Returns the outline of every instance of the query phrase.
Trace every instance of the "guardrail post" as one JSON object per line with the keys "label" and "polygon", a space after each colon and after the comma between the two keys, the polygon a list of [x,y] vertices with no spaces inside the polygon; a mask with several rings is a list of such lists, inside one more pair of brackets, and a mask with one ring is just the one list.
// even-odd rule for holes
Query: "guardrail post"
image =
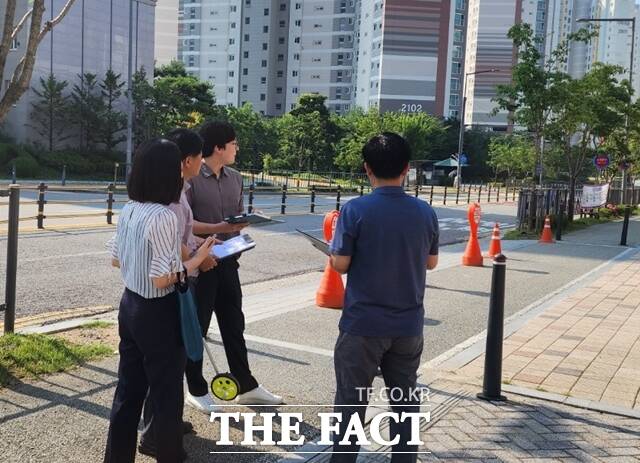
{"label": "guardrail post", "polygon": [[489,184],[488,189],[488,196],[487,203],[490,203],[491,199],[491,184]]}
{"label": "guardrail post", "polygon": [[444,193],[443,204],[444,205],[446,205],[447,196],[448,186],[445,185]]}
{"label": "guardrail post", "polygon": [[431,205],[433,204],[434,186],[432,183],[430,191],[429,204]]}
{"label": "guardrail post", "polygon": [[493,263],[488,324],[486,340],[483,387],[482,393],[477,395],[478,398],[490,401],[503,401],[507,399],[501,393],[502,360],[503,346],[504,312],[505,285],[506,269],[506,256],[499,254],[494,257]]}
{"label": "guardrail post", "polygon": [[44,214],[44,207],[46,202],[45,199],[45,192],[47,188],[45,184],[41,182],[38,187],[38,196],[37,205],[38,209],[37,220],[37,229],[43,229],[44,227],[43,222],[45,217]]}
{"label": "guardrail post", "polygon": [[496,202],[499,203],[500,199],[500,187],[498,186],[496,194]]}
{"label": "guardrail post", "polygon": [[5,293],[4,333],[14,333],[16,302],[17,259],[19,224],[19,213],[20,191],[19,185],[13,184],[9,188],[9,203],[8,224],[6,274]]}
{"label": "guardrail post", "polygon": [[516,186],[514,185],[513,191],[513,195],[512,200],[515,201],[516,195]]}
{"label": "guardrail post", "polygon": [[287,185],[283,183],[282,190],[281,210],[281,214],[284,215],[285,213],[286,205],[287,189]]}
{"label": "guardrail post", "polygon": [[481,201],[482,188],[482,184],[480,184],[478,190],[478,197],[477,202],[480,203]]}
{"label": "guardrail post", "polygon": [[107,218],[107,224],[111,225],[112,223],[113,214],[114,192],[114,185],[112,182],[108,187],[107,210],[106,216]]}
{"label": "guardrail post", "polygon": [[341,195],[341,188],[339,184],[337,187],[336,206],[335,210],[340,211]]}
{"label": "guardrail post", "polygon": [[416,182],[415,189],[415,197],[418,198],[419,196],[419,186]]}
{"label": "guardrail post", "polygon": [[255,188],[254,183],[250,183],[252,184],[249,187],[249,199],[248,197],[249,202],[248,207],[248,212],[250,215],[253,211],[254,194],[254,190]]}
{"label": "guardrail post", "polygon": [[[310,213],[315,213],[315,202],[316,196],[315,185],[313,186],[311,186],[311,196]],[[361,190],[361,197],[362,195],[362,188]]]}
{"label": "guardrail post", "polygon": [[64,186],[66,185],[66,165],[63,165],[62,172],[62,174],[61,185]]}
{"label": "guardrail post", "polygon": [[456,205],[460,204],[459,203],[460,190],[460,186],[458,186],[456,193]]}

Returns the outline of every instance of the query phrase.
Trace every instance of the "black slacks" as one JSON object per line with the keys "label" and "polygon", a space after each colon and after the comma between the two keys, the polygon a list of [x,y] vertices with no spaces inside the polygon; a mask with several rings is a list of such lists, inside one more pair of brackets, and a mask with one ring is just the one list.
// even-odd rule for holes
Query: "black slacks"
{"label": "black slacks", "polygon": [[[208,332],[213,314],[215,313],[222,339],[230,371],[238,381],[240,386],[240,393],[244,393],[256,388],[258,384],[250,370],[246,345],[244,337],[245,321],[242,309],[242,294],[238,271],[239,265],[236,259],[230,258],[219,262],[217,266],[208,272],[200,273],[196,282],[195,295],[198,308],[198,316],[204,337]],[[186,375],[189,392],[195,396],[202,396],[208,393],[208,382],[203,378],[202,361],[194,362],[187,360]]]}
{"label": "black slacks", "polygon": [[119,308],[120,359],[118,373],[118,382],[111,412],[109,430],[104,461],[110,463],[129,463],[135,460],[138,427],[142,408],[147,392],[154,418],[154,432],[157,445],[157,462],[162,463],[174,463],[182,460],[182,443],[183,375],[186,358],[180,332],[178,299],[175,293],[157,299],[145,299],[125,288]]}

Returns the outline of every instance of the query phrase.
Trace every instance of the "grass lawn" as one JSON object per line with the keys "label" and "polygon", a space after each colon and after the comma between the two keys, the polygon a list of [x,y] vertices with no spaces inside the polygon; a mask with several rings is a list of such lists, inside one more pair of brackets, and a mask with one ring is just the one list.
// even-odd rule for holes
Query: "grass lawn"
{"label": "grass lawn", "polygon": [[27,378],[36,378],[42,375],[63,371],[88,361],[104,357],[113,354],[113,347],[108,346],[101,343],[94,343],[83,345],[76,344],[55,336],[36,334],[6,334],[0,337],[0,387],[5,386],[16,379]]}

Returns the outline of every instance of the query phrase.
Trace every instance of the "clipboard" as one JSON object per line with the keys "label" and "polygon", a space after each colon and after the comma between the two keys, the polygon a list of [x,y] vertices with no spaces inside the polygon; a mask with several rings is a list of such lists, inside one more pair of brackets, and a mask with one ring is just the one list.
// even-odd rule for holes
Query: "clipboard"
{"label": "clipboard", "polygon": [[309,240],[314,247],[329,257],[331,255],[330,248],[328,243],[315,237],[310,234],[300,230],[296,228],[296,231],[303,235],[303,236]]}
{"label": "clipboard", "polygon": [[273,221],[272,218],[262,214],[256,213],[252,213],[250,214],[245,214],[234,216],[230,216],[224,219],[225,222],[232,224],[243,224],[247,223],[250,225],[254,225]]}
{"label": "clipboard", "polygon": [[221,244],[215,245],[211,248],[210,253],[212,256],[218,260],[222,260],[234,256],[236,256],[246,251],[253,249],[256,245],[255,241],[247,234],[243,234],[225,241]]}

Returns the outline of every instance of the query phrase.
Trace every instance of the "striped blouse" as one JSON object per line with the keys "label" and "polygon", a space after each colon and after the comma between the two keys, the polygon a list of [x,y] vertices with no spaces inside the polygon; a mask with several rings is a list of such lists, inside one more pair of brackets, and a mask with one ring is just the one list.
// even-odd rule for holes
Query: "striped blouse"
{"label": "striped blouse", "polygon": [[181,237],[178,231],[178,221],[176,215],[166,206],[155,203],[141,203],[130,200],[123,208],[118,220],[116,234],[107,244],[113,259],[119,260],[121,273],[125,286],[130,290],[147,299],[163,297],[174,290],[173,286],[163,289],[156,288],[152,282],[152,278],[161,277],[171,273],[182,271],[181,250]]}

